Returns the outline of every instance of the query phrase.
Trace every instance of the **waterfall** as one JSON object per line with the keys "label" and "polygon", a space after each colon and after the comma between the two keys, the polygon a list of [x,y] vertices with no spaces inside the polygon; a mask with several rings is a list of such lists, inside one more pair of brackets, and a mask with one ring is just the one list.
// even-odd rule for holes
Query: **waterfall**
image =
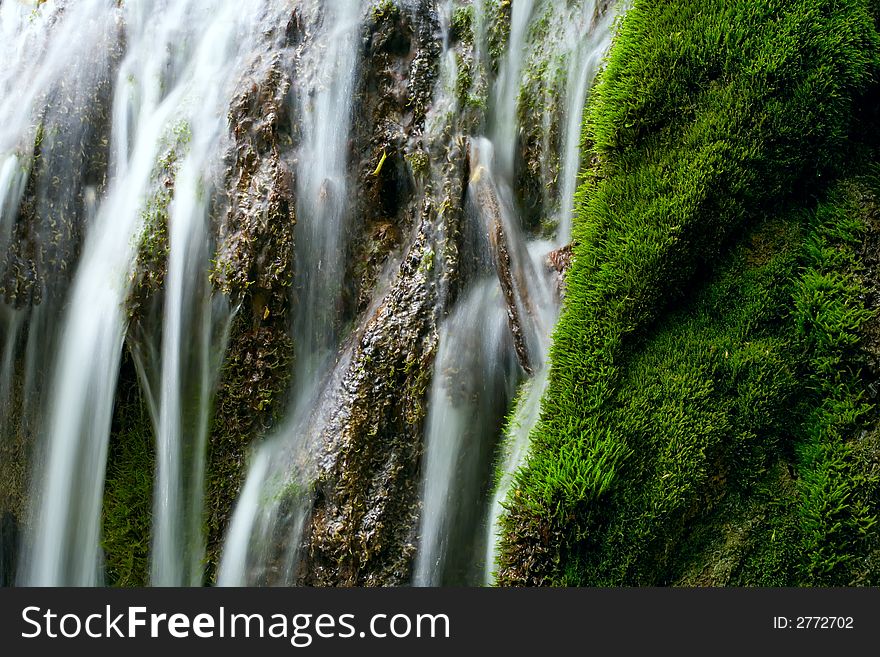
{"label": "waterfall", "polygon": [[[613,13],[602,0],[259,0],[245,5],[228,0],[48,0],[38,3],[0,2],[0,477],[9,483],[0,488],[0,582],[36,585],[100,585],[108,582],[101,542],[108,460],[116,450],[122,391],[137,384],[149,414],[154,464],[147,581],[155,586],[199,586],[216,565],[219,585],[296,584],[333,560],[319,546],[349,531],[366,553],[378,531],[392,566],[361,581],[432,585],[490,583],[504,501],[525,457],[548,377],[547,356],[560,298],[547,255],[568,244],[580,153],[581,116],[597,67],[610,42]],[[272,311],[256,278],[268,267],[285,275],[285,333],[294,355],[287,394],[275,418],[241,438],[241,452],[229,456],[247,472],[206,537],[206,514],[217,511],[208,471],[216,400],[242,332],[259,344],[258,326]],[[290,211],[290,269],[269,262],[256,237],[253,254],[236,261],[241,217],[251,211],[269,224],[269,200],[281,186]],[[281,78],[263,129],[252,105],[264,103],[267,70]],[[215,278],[219,267],[241,267],[244,291],[230,290]],[[363,482],[344,480],[338,468],[364,467]],[[369,451],[372,439],[380,446],[361,463],[345,449]],[[225,532],[218,565],[216,535]],[[382,508],[359,509],[366,499]]]}
{"label": "waterfall", "polygon": [[[541,377],[549,345],[549,331],[555,316],[556,302],[552,286],[541,260],[553,246],[544,240],[527,241],[515,217],[513,201],[496,168],[492,143],[486,138],[473,138],[471,154],[472,173],[469,187],[475,234],[481,243],[483,270],[493,270],[479,277],[468,296],[444,323],[429,404],[430,412],[426,431],[420,545],[413,583],[433,586],[456,581],[461,584],[482,581],[481,552],[492,547],[491,537],[480,536],[479,527],[485,514],[473,512],[487,502],[484,488],[491,475],[493,440],[523,370],[535,368]],[[448,563],[452,552],[469,564],[464,576]],[[501,485],[506,483],[508,464],[504,463]]]}
{"label": "waterfall", "polygon": [[425,476],[423,484],[419,550],[416,558],[414,584],[418,586],[438,585],[444,583],[466,584],[476,579],[473,564],[479,555],[471,546],[481,519],[480,506],[474,502],[484,496],[481,466],[487,462],[490,447],[485,438],[497,431],[497,423],[514,390],[497,382],[513,382],[515,366],[504,304],[496,281],[486,277],[476,284],[441,327],[440,343],[430,395],[431,402],[426,432]]}
{"label": "waterfall", "polygon": [[[550,252],[570,242],[572,208],[579,169],[580,128],[588,89],[610,42],[612,13],[595,2],[537,2],[525,0],[512,3],[508,47],[489,101],[488,136],[473,138],[469,195],[482,217],[482,234],[489,234],[498,276],[493,281],[481,280],[479,286],[494,285],[505,299],[510,331],[522,368],[498,371],[476,357],[454,370],[456,387],[479,382],[484,396],[502,395],[509,401],[523,369],[531,377],[523,384],[506,436],[495,457],[495,473],[488,460],[474,457],[499,430],[497,425],[472,436],[472,424],[481,424],[467,400],[454,401],[443,378],[447,350],[463,350],[462,340],[495,324],[490,303],[467,318],[455,313],[445,323],[429,405],[431,413],[425,436],[421,533],[414,581],[415,585],[438,585],[456,580],[454,570],[448,563],[450,550],[462,553],[480,565],[480,574],[458,583],[491,583],[501,514],[515,474],[527,455],[529,435],[538,418],[540,403],[548,379],[547,362],[551,333],[560,309],[544,260]],[[556,229],[552,240],[538,239],[527,235],[514,193],[521,123],[518,117],[526,100],[522,90],[527,67],[539,62],[564,80],[559,88],[544,92],[543,121],[543,146],[558,158],[558,191],[554,200]],[[469,508],[462,508],[457,498],[464,490],[469,503],[482,500],[478,482],[494,479],[494,491],[488,496],[483,538],[458,539],[453,530],[463,524],[473,526]],[[557,143],[551,138],[553,102],[561,104],[564,120]],[[555,172],[542,167],[543,187],[550,187]]]}
{"label": "waterfall", "polygon": [[[254,455],[230,525],[217,582],[224,586],[274,582],[291,584],[295,578],[309,484],[308,439],[325,420],[318,411],[321,395],[332,389],[334,367],[340,370],[340,361],[333,358],[338,342],[338,311],[343,282],[346,223],[349,205],[348,164],[348,144],[354,80],[358,64],[358,45],[365,7],[361,0],[346,0],[312,6],[304,19],[310,26],[311,39],[298,63],[297,104],[293,111],[302,126],[302,141],[298,150],[297,183],[297,217],[295,260],[297,276],[293,337],[298,360],[294,372],[294,396],[287,421]],[[276,544],[284,545],[280,568]]]}
{"label": "waterfall", "polygon": [[[168,212],[169,241],[168,284],[162,348],[162,376],[157,447],[158,457],[152,578],[156,584],[196,584],[202,577],[194,573],[202,555],[192,544],[192,526],[201,522],[200,493],[206,425],[202,410],[191,435],[185,436],[181,418],[181,367],[191,346],[196,354],[207,350],[191,344],[186,326],[193,292],[186,290],[203,257],[206,204],[211,183],[204,178],[218,155],[218,137],[225,128],[232,83],[240,70],[246,49],[260,39],[262,11],[242,13],[236,2],[193,2],[128,2],[121,11],[127,46],[114,86],[112,140],[114,156],[107,190],[87,235],[65,313],[51,387],[44,447],[45,463],[38,463],[34,480],[31,529],[26,541],[32,547],[22,581],[37,585],[69,584],[86,585],[101,583],[100,520],[110,421],[126,322],[124,308],[146,204],[154,193],[156,163],[163,157],[179,158],[179,170]],[[74,28],[86,26],[95,19],[85,12],[94,2],[65,7],[63,20]],[[98,3],[96,10],[115,26],[115,3]],[[184,451],[195,454],[184,474]]]}
{"label": "waterfall", "polygon": [[[224,348],[222,337],[219,344],[211,344],[217,330],[212,324],[228,324],[221,310],[218,318],[213,317],[210,292],[206,285],[209,254],[208,217],[212,182],[205,174],[219,156],[218,147],[225,132],[233,75],[242,69],[242,59],[260,40],[261,12],[243,13],[235,3],[227,2],[214,6],[199,2],[188,8],[183,2],[174,9],[185,14],[171,18],[171,25],[204,25],[202,35],[187,66],[193,75],[187,105],[197,98],[199,102],[187,108],[185,146],[174,181],[174,192],[169,207],[169,248],[162,333],[161,378],[158,412],[156,486],[154,497],[153,553],[151,561],[151,582],[155,585],[198,585],[202,583],[204,551],[202,516],[206,448],[211,395]],[[271,12],[270,17],[279,20],[280,14]]]}
{"label": "waterfall", "polygon": [[[554,248],[558,248],[570,242],[574,197],[580,165],[580,133],[587,93],[601,61],[611,44],[611,23],[615,14],[611,9],[602,7],[602,2],[590,2],[578,11],[568,14],[562,24],[564,38],[559,39],[560,32],[553,31],[556,45],[564,53],[567,64],[565,89],[563,97],[565,124],[562,136],[562,154],[559,171],[560,192]],[[533,377],[522,388],[514,415],[508,424],[508,433],[499,455],[497,483],[489,508],[484,571],[484,583],[491,584],[497,555],[497,543],[504,503],[514,483],[514,474],[523,464],[527,455],[530,434],[539,419],[540,404],[549,379],[548,353],[550,336],[549,329],[557,321],[559,309],[558,304],[542,305],[548,314],[545,320],[548,331],[543,334],[540,362]]]}
{"label": "waterfall", "polygon": [[[116,17],[108,2],[88,0],[68,10],[62,2],[45,2],[37,12],[23,3],[4,2],[0,8],[0,304],[0,341],[4,345],[0,365],[0,477],[5,482],[0,498],[3,517],[0,527],[0,553],[7,552],[17,541],[27,496],[26,486],[30,439],[42,423],[47,376],[56,338],[57,315],[68,284],[68,272],[86,210],[73,202],[97,182],[100,156],[102,84],[110,72],[116,37]],[[0,573],[0,581],[11,582],[12,555],[0,554],[6,573]],[[28,187],[36,193],[27,204],[23,204]],[[81,176],[82,170],[91,168],[94,176]],[[90,112],[75,110],[88,103]]]}
{"label": "waterfall", "polygon": [[297,306],[294,310],[294,339],[299,356],[295,377],[300,405],[294,404],[295,413],[311,401],[316,383],[320,380],[338,340],[336,324],[343,277],[347,210],[350,204],[348,178],[348,140],[351,127],[350,111],[358,56],[358,40],[364,9],[361,0],[342,0],[325,4],[321,21],[322,33],[299,63],[300,81],[298,115],[303,134],[298,156],[297,181],[297,207],[300,220],[295,257],[296,269],[300,277]]}
{"label": "waterfall", "polygon": [[[492,105],[494,116],[490,117],[491,131],[491,139],[498,149],[498,169],[504,182],[513,180],[514,156],[517,146],[518,123],[516,113],[523,67],[528,54],[527,32],[536,9],[534,0],[519,0],[511,3],[509,37],[505,58],[501,65],[495,87]],[[484,3],[482,10],[486,13],[491,8]],[[492,16],[487,16],[487,20],[492,20]],[[539,47],[550,45],[543,43]]]}

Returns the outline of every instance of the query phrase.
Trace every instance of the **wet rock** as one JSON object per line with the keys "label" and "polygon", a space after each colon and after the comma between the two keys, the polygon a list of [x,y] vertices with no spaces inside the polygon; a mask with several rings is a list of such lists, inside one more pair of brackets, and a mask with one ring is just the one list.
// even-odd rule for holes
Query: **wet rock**
{"label": "wet rock", "polygon": [[[283,409],[293,365],[294,347],[290,335],[290,313],[293,279],[293,249],[296,220],[295,185],[292,164],[287,159],[293,144],[287,111],[290,88],[291,53],[287,50],[269,56],[256,56],[229,110],[231,138],[225,182],[226,195],[219,203],[226,211],[217,214],[217,245],[210,276],[214,288],[238,308],[230,332],[227,354],[217,391],[214,422],[208,444],[208,478],[206,494],[208,538],[209,580],[217,563],[228,521],[245,475],[245,454],[252,443],[268,432]],[[301,24],[295,12],[287,29],[288,42],[297,42]]]}
{"label": "wet rock", "polygon": [[393,585],[407,582],[416,543],[414,534],[418,516],[418,472],[428,385],[437,345],[435,314],[436,294],[433,282],[433,247],[431,238],[436,212],[428,204],[424,209],[418,233],[399,266],[393,284],[368,315],[362,330],[357,334],[351,357],[340,382],[338,404],[321,435],[315,500],[306,540],[307,549],[299,583],[310,585]]}
{"label": "wet rock", "polygon": [[437,19],[430,1],[421,0],[406,8],[391,2],[379,2],[374,6],[364,27],[364,68],[355,93],[352,130],[351,175],[358,188],[348,259],[349,272],[344,314],[350,317],[363,312],[369,305],[372,292],[391,254],[400,247],[403,236],[411,232],[418,212],[414,210],[416,183],[408,147],[422,132],[436,77],[437,59],[440,49]]}
{"label": "wet rock", "polygon": [[[0,557],[8,565],[16,559],[17,543],[10,539],[12,527],[20,527],[24,522],[26,514],[26,502],[28,491],[29,468],[30,456],[35,435],[33,418],[28,417],[23,398],[23,384],[22,377],[16,377],[10,383],[11,390],[0,390],[5,399],[0,396],[0,411],[4,420],[0,427],[0,481],[4,482],[0,489],[0,511],[7,529],[2,539],[4,543]],[[0,571],[0,585],[4,575]]]}
{"label": "wet rock", "polygon": [[[338,360],[337,370],[315,414],[325,418],[310,450],[319,454],[313,479],[311,506],[304,534],[304,559],[298,574],[297,583],[311,585],[399,585],[409,582],[415,550],[419,511],[419,474],[427,399],[437,347],[439,322],[454,299],[459,278],[459,241],[467,174],[467,140],[455,138],[454,116],[427,126],[428,99],[433,97],[440,48],[438,22],[431,3],[419,0],[402,9],[388,3],[370,30],[369,63],[357,96],[352,148],[358,203],[351,261],[356,281],[348,312],[357,315],[356,329]],[[405,38],[385,34],[388,30],[404,34]]]}
{"label": "wet rock", "polygon": [[[509,241],[507,236],[497,193],[487,173],[478,162],[473,162],[474,169],[469,188],[485,224],[488,234],[491,257],[501,288],[507,310],[508,322],[518,360],[524,371],[531,375],[533,368],[528,342],[523,323],[522,312],[529,312],[529,301],[527,297],[527,288],[522,281],[515,281],[516,272],[513,267]],[[521,300],[517,296],[517,290],[524,296]]]}
{"label": "wet rock", "polygon": [[561,298],[565,293],[565,277],[571,267],[573,258],[573,246],[571,243],[548,253],[546,260],[546,264],[549,270],[555,274],[555,279],[557,290]]}
{"label": "wet rock", "polygon": [[497,219],[491,224],[489,238],[493,262],[495,266],[507,310],[508,322],[513,339],[518,360],[523,369],[529,374],[533,373],[532,361],[520,314],[521,312],[517,301],[514,280],[512,270],[509,244],[501,221]]}
{"label": "wet rock", "polygon": [[169,223],[169,207],[173,197],[174,184],[181,145],[176,143],[170,146],[157,163],[153,173],[153,194],[146,202],[141,214],[143,225],[138,243],[135,264],[130,277],[130,288],[126,303],[126,311],[134,329],[133,333],[148,334],[147,325],[155,323],[162,313],[164,284],[167,271],[167,262],[169,247],[168,227]]}
{"label": "wet rock", "polygon": [[30,143],[20,147],[20,163],[26,170],[26,184],[19,208],[13,218],[9,243],[0,245],[0,300],[16,309],[40,305],[45,298],[60,299],[66,292],[78,259],[94,199],[101,194],[106,184],[108,166],[113,82],[122,54],[122,34],[110,32],[107,36],[106,51],[94,63],[94,74],[87,80],[62,78],[43,100],[45,109],[36,117]]}
{"label": "wet rock", "polygon": [[16,552],[18,540],[18,522],[16,517],[8,511],[0,512],[0,587],[12,586],[15,574],[16,558]]}

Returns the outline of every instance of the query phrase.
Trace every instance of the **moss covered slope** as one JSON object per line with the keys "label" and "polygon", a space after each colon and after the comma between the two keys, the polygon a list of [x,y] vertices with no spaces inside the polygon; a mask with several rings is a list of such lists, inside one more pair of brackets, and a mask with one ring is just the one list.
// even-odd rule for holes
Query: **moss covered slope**
{"label": "moss covered slope", "polygon": [[624,19],[587,113],[584,142],[591,162],[580,187],[575,226],[575,254],[564,311],[554,338],[550,382],[528,460],[508,501],[499,566],[500,584],[838,584],[878,582],[879,470],[866,353],[876,323],[866,253],[877,249],[874,233],[877,81],[880,59],[875,4],[867,0],[635,1]]}

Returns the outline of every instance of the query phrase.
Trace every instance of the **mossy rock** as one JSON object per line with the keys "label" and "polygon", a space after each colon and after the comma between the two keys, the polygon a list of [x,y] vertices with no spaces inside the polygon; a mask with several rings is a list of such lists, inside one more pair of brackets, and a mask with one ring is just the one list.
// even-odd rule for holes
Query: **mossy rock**
{"label": "mossy rock", "polygon": [[[553,339],[550,382],[527,465],[519,472],[505,520],[498,582],[505,584],[655,584],[697,580],[694,563],[707,563],[690,538],[727,505],[731,526],[742,528],[761,505],[754,490],[769,491],[780,460],[796,474],[797,515],[776,533],[785,545],[772,554],[754,550],[720,579],[749,584],[763,582],[759,564],[788,583],[844,583],[871,580],[857,569],[876,542],[874,476],[862,437],[873,422],[860,372],[865,358],[859,347],[872,317],[855,255],[867,220],[845,191],[877,157],[865,126],[876,119],[863,109],[875,98],[880,49],[873,7],[859,0],[837,3],[803,0],[784,5],[635,1],[622,21],[605,69],[588,106],[584,132],[589,164],[578,194],[573,265],[566,279],[565,309]],[[761,521],[739,542],[752,543],[769,528]]]}

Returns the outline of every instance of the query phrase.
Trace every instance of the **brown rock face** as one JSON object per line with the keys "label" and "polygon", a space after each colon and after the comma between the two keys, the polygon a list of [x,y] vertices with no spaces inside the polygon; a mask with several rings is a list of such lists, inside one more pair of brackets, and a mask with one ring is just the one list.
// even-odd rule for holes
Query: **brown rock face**
{"label": "brown rock face", "polygon": [[[303,560],[297,576],[299,584],[324,586],[399,585],[409,581],[415,547],[419,508],[419,469],[428,389],[437,348],[439,316],[457,277],[456,240],[466,177],[465,143],[435,145],[424,132],[426,104],[431,95],[439,46],[438,27],[429,2],[419,2],[409,12],[396,7],[375,13],[366,27],[368,68],[357,96],[354,142],[364,145],[353,158],[359,193],[355,236],[350,261],[353,272],[347,311],[361,317],[339,361],[332,393],[326,395],[317,413],[329,418],[314,438],[318,457],[310,516],[304,533]],[[422,157],[426,171],[416,166]]]}
{"label": "brown rock face", "polygon": [[[229,346],[217,393],[214,425],[209,442],[208,480],[206,489],[209,571],[216,565],[233,505],[245,475],[244,455],[252,442],[265,434],[283,409],[294,356],[290,332],[291,287],[293,283],[293,244],[296,221],[292,167],[282,154],[290,152],[291,137],[288,132],[287,97],[290,87],[291,62],[278,52],[271,56],[255,58],[250,75],[244,80],[229,112],[232,141],[228,155],[226,211],[217,227],[218,243],[211,276],[212,284],[239,308],[230,331]],[[287,32],[296,35],[296,13]]]}
{"label": "brown rock face", "polygon": [[[432,95],[440,32],[429,1],[402,7],[383,3],[370,11],[363,29],[363,69],[357,76],[349,157],[354,202],[347,238],[346,278],[340,322],[352,326],[310,415],[297,430],[308,437],[291,460],[287,475],[295,482],[281,493],[280,509],[258,577],[262,583],[319,585],[390,585],[408,582],[414,552],[418,510],[419,467],[427,393],[437,346],[437,323],[457,275],[457,240],[466,175],[465,143],[424,134],[427,105]],[[217,229],[219,235],[212,282],[239,306],[218,393],[216,419],[209,449],[209,558],[214,563],[244,476],[244,455],[255,437],[264,436],[281,412],[291,413],[283,396],[296,346],[288,336],[295,198],[294,167],[284,156],[296,152],[297,127],[289,137],[279,130],[290,79],[285,71],[297,69],[295,48],[290,61],[255,62],[253,80],[246,82],[230,113],[233,141],[230,153],[228,213]],[[286,566],[293,551],[301,559],[291,574]],[[301,542],[289,544],[302,525]],[[294,19],[293,32],[307,29]]]}
{"label": "brown rock face", "polygon": [[358,338],[341,383],[338,404],[320,438],[322,452],[301,584],[315,585],[378,585],[401,584],[407,580],[415,547],[413,533],[418,516],[418,465],[421,452],[422,425],[426,412],[425,396],[438,341],[433,310],[436,300],[431,278],[431,212],[427,209],[418,234],[400,265],[394,282],[371,314]]}

